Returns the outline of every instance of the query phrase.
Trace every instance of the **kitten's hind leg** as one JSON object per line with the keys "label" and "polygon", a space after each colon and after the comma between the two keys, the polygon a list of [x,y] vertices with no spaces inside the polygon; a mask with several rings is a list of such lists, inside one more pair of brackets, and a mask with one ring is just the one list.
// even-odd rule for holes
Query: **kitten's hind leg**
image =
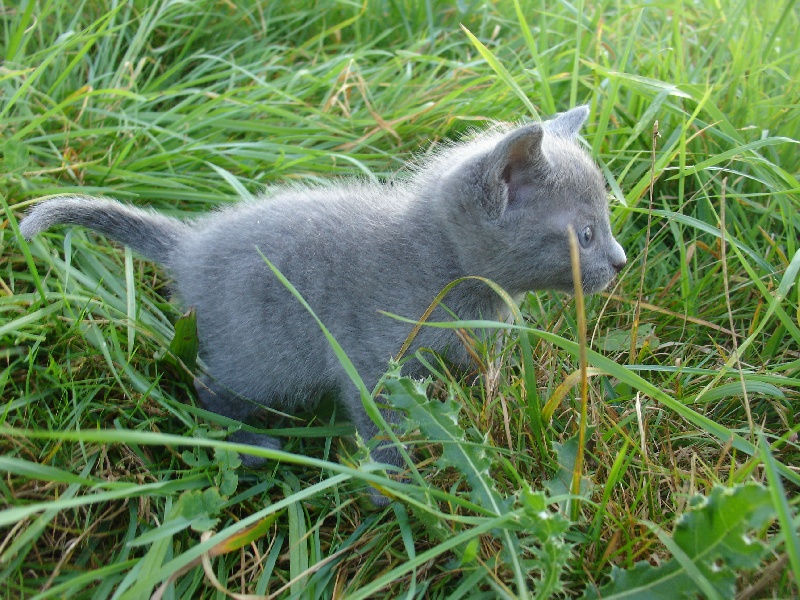
{"label": "kitten's hind leg", "polygon": [[[246,399],[239,397],[233,391],[226,388],[205,375],[202,379],[195,381],[195,385],[200,401],[208,410],[229,418],[246,423],[258,409],[258,405]],[[239,430],[228,436],[228,441],[275,450],[280,450],[282,446],[281,441],[274,437],[243,430]],[[240,454],[240,459],[243,465],[250,468],[255,468],[266,462],[264,458],[247,454]]]}

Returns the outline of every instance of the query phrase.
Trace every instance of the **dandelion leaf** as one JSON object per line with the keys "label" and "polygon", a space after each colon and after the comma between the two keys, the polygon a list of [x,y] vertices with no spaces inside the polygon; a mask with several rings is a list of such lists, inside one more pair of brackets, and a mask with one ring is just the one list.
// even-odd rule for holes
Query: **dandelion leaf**
{"label": "dandelion leaf", "polygon": [[427,382],[400,376],[398,370],[386,376],[384,384],[392,405],[406,411],[411,421],[418,426],[425,437],[442,444],[442,454],[437,463],[442,468],[453,467],[463,474],[471,490],[470,497],[473,502],[496,514],[500,514],[509,508],[510,504],[506,499],[501,498],[496,490],[490,472],[491,462],[484,447],[469,440],[465,432],[457,422],[461,406],[452,396],[443,401],[437,399],[429,400],[426,393]]}
{"label": "dandelion leaf", "polygon": [[690,510],[678,519],[671,540],[682,556],[683,561],[689,560],[689,565],[675,558],[657,567],[644,562],[637,563],[633,568],[625,570],[613,567],[610,575],[611,582],[599,589],[588,589],[583,598],[623,599],[658,599],[693,598],[704,594],[703,585],[710,585],[720,598],[734,598],[737,569],[752,569],[758,567],[764,552],[764,545],[749,533],[763,527],[775,516],[768,491],[761,484],[749,483],[729,488],[715,487],[708,497],[696,496],[691,501]]}

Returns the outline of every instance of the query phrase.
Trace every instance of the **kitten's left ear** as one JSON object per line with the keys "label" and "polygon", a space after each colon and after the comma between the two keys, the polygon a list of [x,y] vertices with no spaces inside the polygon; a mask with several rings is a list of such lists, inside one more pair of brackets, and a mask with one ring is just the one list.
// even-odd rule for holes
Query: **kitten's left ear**
{"label": "kitten's left ear", "polygon": [[487,188],[483,201],[484,207],[491,218],[499,218],[507,208],[520,200],[520,190],[526,184],[531,182],[537,168],[545,159],[542,153],[543,130],[541,124],[536,123],[518,128],[501,139],[490,154],[486,165],[487,179]]}
{"label": "kitten's left ear", "polygon": [[573,138],[577,135],[585,122],[589,114],[589,109],[587,105],[583,105],[560,114],[547,122],[547,127],[549,131],[557,135]]}

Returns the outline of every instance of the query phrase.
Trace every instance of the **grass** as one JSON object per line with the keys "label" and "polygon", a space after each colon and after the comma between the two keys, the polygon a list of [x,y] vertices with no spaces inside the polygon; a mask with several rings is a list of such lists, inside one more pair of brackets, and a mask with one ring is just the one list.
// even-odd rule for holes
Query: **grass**
{"label": "grass", "polygon": [[[343,2],[243,3],[0,1],[0,190],[5,218],[0,229],[0,395],[3,407],[0,443],[0,590],[6,598],[147,598],[223,598],[229,592],[291,598],[576,596],[637,585],[649,565],[676,565],[683,583],[707,597],[725,597],[709,563],[732,578],[740,598],[797,596],[800,561],[798,544],[800,352],[800,200],[798,11],[794,0],[538,2]],[[169,302],[169,280],[154,266],[84,230],[57,229],[25,244],[16,223],[41,196],[67,192],[104,194],[185,217],[257,192],[267,184],[357,176],[385,179],[429,144],[489,122],[546,116],[581,102],[592,107],[585,139],[608,178],[614,226],[630,262],[609,292],[586,299],[588,398],[580,398],[579,318],[572,298],[550,293],[530,295],[498,361],[482,357],[481,377],[469,386],[428,357],[436,384],[431,402],[414,383],[389,374],[386,388],[410,410],[417,477],[409,485],[388,481],[346,441],[350,428],[329,405],[292,423],[285,452],[270,452],[268,469],[238,470],[234,446],[223,441],[232,424],[197,407],[190,387],[159,358],[169,346],[181,308]],[[719,537],[739,542],[722,551],[707,535],[692,549],[681,532],[709,515],[730,525]],[[397,499],[382,511],[362,500],[368,481],[381,482]],[[748,531],[757,545],[739,547]]]}

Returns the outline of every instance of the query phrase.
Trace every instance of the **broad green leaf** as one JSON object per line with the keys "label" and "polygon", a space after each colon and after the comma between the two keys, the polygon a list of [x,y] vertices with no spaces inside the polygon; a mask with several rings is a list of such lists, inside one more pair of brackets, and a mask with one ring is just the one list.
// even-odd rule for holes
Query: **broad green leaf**
{"label": "broad green leaf", "polygon": [[182,380],[189,384],[193,382],[199,346],[199,341],[197,333],[197,323],[195,309],[192,307],[175,323],[175,335],[169,346],[168,352],[160,359],[165,363],[171,366]]}
{"label": "broad green leaf", "polygon": [[219,487],[220,494],[225,497],[230,497],[236,492],[238,485],[238,476],[236,471],[241,465],[241,460],[240,455],[236,452],[231,450],[219,448],[215,448],[214,455],[215,453],[214,461],[220,470],[215,480]]}
{"label": "broad green leaf", "polygon": [[192,522],[191,526],[193,530],[200,532],[209,530],[216,525],[219,520],[216,516],[222,508],[224,501],[218,489],[213,486],[204,490],[190,490],[181,494],[176,505],[176,513]]}
{"label": "broad green leaf", "polygon": [[[425,392],[426,383],[399,376],[399,367],[385,376],[384,385],[387,395],[391,397],[391,405],[408,412],[409,417],[428,439],[442,443],[442,454],[437,464],[443,467],[453,467],[463,474],[470,487],[470,499],[492,515],[508,514],[511,510],[513,498],[503,498],[497,490],[490,472],[491,461],[483,446],[470,441],[457,421],[461,406],[452,396],[443,402],[428,399]],[[495,533],[503,547],[503,557],[514,572],[518,595],[527,598],[527,586],[520,558],[519,538],[506,528]]]}
{"label": "broad green leaf", "polygon": [[436,400],[429,400],[425,394],[426,383],[399,376],[399,370],[395,370],[383,380],[387,395],[391,397],[390,404],[408,412],[410,420],[419,427],[427,439],[442,443],[442,454],[437,464],[443,468],[453,467],[465,476],[471,489],[471,499],[477,504],[495,514],[501,514],[509,503],[497,493],[489,471],[491,464],[484,448],[467,440],[465,431],[458,425],[458,417],[461,407],[455,399],[450,397],[443,402]]}
{"label": "broad green leaf", "polygon": [[466,545],[461,555],[460,562],[461,566],[465,566],[469,565],[474,562],[478,554],[479,546],[479,542],[478,538],[472,538]]}
{"label": "broad green leaf", "polygon": [[[553,441],[552,446],[558,460],[558,470],[551,479],[544,482],[544,486],[548,491],[550,496],[560,496],[570,494],[571,484],[575,470],[577,466],[579,437],[577,433],[563,443]],[[587,476],[582,476],[580,486],[581,496],[587,496],[591,486],[591,481]],[[588,427],[586,433],[586,440],[594,434],[594,427]],[[567,499],[562,504],[562,509],[566,507]]]}
{"label": "broad green leaf", "polygon": [[[683,555],[682,560],[689,559],[696,573],[690,573],[681,561],[674,558],[658,567],[642,562],[627,570],[612,567],[611,582],[599,589],[587,589],[584,598],[623,599],[658,599],[693,598],[702,592],[697,579],[710,583],[715,593],[724,598],[734,598],[737,569],[756,569],[764,553],[764,545],[750,533],[762,528],[774,517],[774,510],[768,490],[757,483],[748,483],[731,488],[715,487],[708,497],[696,496],[690,502],[691,509],[678,519],[671,541]],[[649,523],[654,530],[658,527]]]}
{"label": "broad green leaf", "polygon": [[678,519],[673,536],[677,544],[692,558],[702,560],[704,569],[718,570],[719,565],[713,566],[718,559],[736,568],[756,568],[765,549],[757,539],[748,537],[748,531],[761,528],[774,518],[774,511],[767,489],[758,484],[752,483],[731,488],[719,486],[714,488],[708,497],[695,496],[690,503],[691,510]]}

